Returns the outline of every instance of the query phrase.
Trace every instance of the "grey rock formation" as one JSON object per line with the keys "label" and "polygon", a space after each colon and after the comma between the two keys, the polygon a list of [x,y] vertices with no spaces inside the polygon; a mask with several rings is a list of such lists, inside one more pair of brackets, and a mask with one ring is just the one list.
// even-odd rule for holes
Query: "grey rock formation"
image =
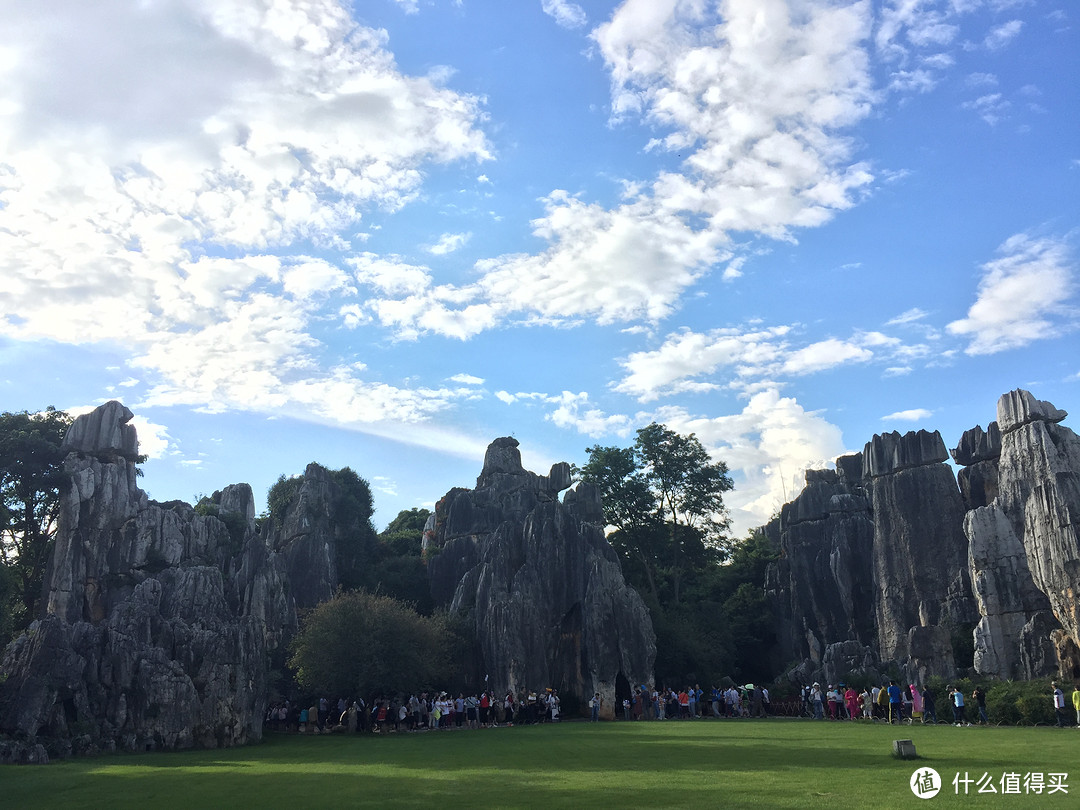
{"label": "grey rock formation", "polygon": [[804,659],[812,662],[816,679],[836,680],[820,672],[826,652],[834,643],[851,641],[858,648],[876,644],[874,621],[875,595],[872,576],[873,523],[861,479],[861,457],[853,456],[838,462],[838,471],[822,470],[806,472],[806,486],[794,501],[784,506],[768,532],[779,539],[780,560],[768,576],[767,592],[778,611],[781,645],[785,648],[780,660]]}
{"label": "grey rock formation", "polygon": [[977,617],[968,574],[967,541],[962,529],[963,507],[952,471],[943,463],[949,457],[939,434],[922,431],[905,434],[892,433],[874,437],[861,454],[837,458],[836,471],[809,471],[803,491],[766,530],[780,551],[780,561],[767,573],[766,590],[773,602],[780,645],[777,661],[802,660],[794,675],[799,679],[835,682],[844,676],[871,675],[895,664],[911,676],[954,675],[957,665],[953,652],[953,635],[970,629]]}
{"label": "grey rock formation", "polygon": [[949,458],[939,432],[917,431],[901,435],[894,432],[876,437],[864,447],[863,463],[867,476],[867,488],[874,512],[873,575],[878,591],[876,618],[879,654],[883,660],[918,659],[917,667],[948,677],[957,669],[950,644],[940,644],[943,637],[939,632],[931,637],[920,630],[918,650],[912,649],[912,629],[943,625],[968,631],[978,618],[970,587],[967,540],[963,530],[964,509],[952,470],[942,462]]}
{"label": "grey rock formation", "polygon": [[[1080,536],[1080,437],[1060,423],[1068,414],[1020,389],[1002,396],[998,403],[998,422],[1001,432],[1001,452],[998,464],[998,492],[993,504],[973,511],[966,527],[974,549],[990,549],[983,559],[972,561],[985,572],[985,614],[977,640],[981,670],[989,672],[1015,672],[1024,677],[1046,674],[1048,664],[1055,659],[1066,676],[1080,676],[1080,658],[1075,652],[1080,635]],[[1047,603],[1054,617],[1046,614]]]}
{"label": "grey rock formation", "polygon": [[595,488],[580,486],[560,502],[558,494],[570,484],[569,467],[556,464],[547,477],[523,470],[517,440],[503,437],[490,444],[475,490],[453,489],[436,505],[425,539],[431,585],[435,601],[474,619],[484,670],[496,694],[508,689],[553,687],[583,703],[597,690],[603,695],[607,712],[613,707],[617,682],[650,683],[655,653],[655,638],[649,614],[638,594],[625,583],[616,554],[603,535],[601,505]]}
{"label": "grey rock formation", "polygon": [[991,422],[985,432],[978,426],[964,433],[957,447],[950,451],[954,461],[962,467],[957,477],[965,510],[970,510],[990,504],[997,495],[998,461],[1001,451],[1001,437],[997,422]]}
{"label": "grey rock formation", "polygon": [[135,427],[127,423],[135,416],[123,403],[113,400],[78,418],[65,435],[62,449],[68,452],[94,453],[119,455],[129,461],[135,461],[138,455],[138,443]]}
{"label": "grey rock formation", "polygon": [[[76,420],[63,444],[70,451],[64,463],[70,483],[63,495],[54,552],[47,571],[43,615],[4,651],[0,669],[0,729],[28,739],[48,739],[63,754],[103,750],[231,746],[260,739],[267,698],[268,653],[296,621],[296,605],[312,603],[332,592],[325,567],[311,575],[302,589],[287,581],[301,554],[288,555],[300,540],[275,537],[276,549],[255,531],[252,491],[246,484],[229,487],[195,508],[184,503],[154,503],[137,487],[134,460],[139,454],[129,411],[118,403],[110,403]],[[326,547],[326,537],[309,539],[309,544]]]}

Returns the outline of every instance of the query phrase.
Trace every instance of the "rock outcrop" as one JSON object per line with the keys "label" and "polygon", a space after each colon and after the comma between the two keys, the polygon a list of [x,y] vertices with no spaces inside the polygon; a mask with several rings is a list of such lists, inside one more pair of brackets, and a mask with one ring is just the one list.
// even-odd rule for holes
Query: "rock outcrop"
{"label": "rock outcrop", "polygon": [[1035,678],[1057,671],[1069,679],[1080,675],[1080,437],[1061,424],[1067,413],[1021,389],[1000,397],[996,422],[966,431],[950,455],[962,469],[954,480],[940,435],[926,432],[875,436],[860,455],[838,458],[836,471],[809,471],[805,490],[764,530],[780,552],[780,561],[768,571],[765,588],[773,599],[779,640],[776,661],[802,661],[792,672],[795,679],[832,681],[849,674],[865,674],[899,665],[914,680],[937,674],[950,677],[968,667],[999,678]]}
{"label": "rock outcrop", "polygon": [[[332,566],[315,566],[311,561],[334,555],[325,536],[296,528],[318,512],[291,503],[280,531],[268,539],[256,532],[252,491],[247,484],[231,486],[195,507],[179,502],[153,503],[137,485],[138,447],[129,409],[112,401],[75,421],[64,442],[69,484],[63,493],[53,556],[47,570],[43,615],[5,650],[0,667],[0,729],[24,739],[45,739],[61,755],[101,750],[232,746],[260,739],[267,698],[268,654],[296,621],[296,608],[328,597],[334,586]],[[300,489],[318,490],[320,481],[305,479]]]}
{"label": "rock outcrop", "polygon": [[920,431],[875,436],[861,454],[837,458],[835,471],[808,471],[804,490],[766,530],[779,548],[780,559],[767,576],[766,589],[775,606],[781,648],[777,660],[802,660],[795,673],[798,680],[835,682],[846,676],[874,676],[892,663],[913,676],[952,675],[956,668],[952,638],[957,629],[970,628],[976,618],[967,569],[967,542],[962,530],[963,509],[955,480],[944,462],[948,457],[940,434]]}
{"label": "rock outcrop", "polygon": [[1080,635],[1080,452],[1080,436],[1059,424],[1068,414],[1020,389],[1001,396],[997,410],[1001,450],[997,464],[997,495],[991,503],[971,511],[964,526],[970,541],[982,617],[976,636],[977,669],[1002,677],[1037,677],[1059,668],[1069,677],[1080,677],[1080,659],[1075,652]]}
{"label": "rock outcrop", "polygon": [[569,465],[557,463],[546,477],[523,470],[517,440],[503,437],[490,444],[475,489],[452,489],[438,504],[424,535],[431,585],[436,602],[473,619],[484,672],[497,695],[508,689],[552,687],[584,704],[594,692],[601,692],[607,712],[614,706],[616,690],[651,681],[655,651],[655,638],[649,614],[638,594],[625,583],[618,558],[604,537],[599,496],[594,488],[580,485],[560,502],[559,493],[571,484]]}
{"label": "rock outcrop", "polygon": [[[950,638],[952,630],[969,633],[977,618],[970,586],[967,541],[963,531],[964,510],[954,475],[945,462],[949,457],[940,433],[921,430],[901,435],[895,432],[874,437],[864,448],[863,459],[867,491],[874,510],[873,579],[877,589],[876,618],[878,649],[882,660],[908,661],[911,673],[951,676],[958,666],[970,666],[972,662],[955,662]],[[928,633],[928,627],[942,627],[945,632]]]}

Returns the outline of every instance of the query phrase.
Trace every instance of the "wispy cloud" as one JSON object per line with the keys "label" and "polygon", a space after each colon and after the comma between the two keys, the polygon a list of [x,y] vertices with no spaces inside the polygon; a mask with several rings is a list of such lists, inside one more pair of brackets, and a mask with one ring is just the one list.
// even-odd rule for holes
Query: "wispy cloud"
{"label": "wispy cloud", "polygon": [[471,239],[472,233],[447,233],[442,235],[436,243],[428,247],[427,251],[434,255],[445,255],[453,252],[464,246]]}
{"label": "wispy cloud", "polygon": [[984,40],[984,45],[989,49],[993,51],[1001,50],[1006,47],[1020,34],[1024,24],[1021,20],[1011,20],[998,26],[991,30]]}
{"label": "wispy cloud", "polygon": [[587,22],[587,15],[581,6],[568,0],[541,0],[543,12],[555,19],[556,23],[565,28],[572,29],[583,27]]}
{"label": "wispy cloud", "polygon": [[1075,292],[1075,262],[1067,242],[1018,233],[999,247],[1001,257],[983,265],[976,300],[965,318],[949,323],[947,328],[950,333],[970,340],[965,352],[972,355],[991,354],[1027,345],[1033,341],[1056,338],[1073,330],[1077,322],[1077,312],[1070,302]]}
{"label": "wispy cloud", "polygon": [[933,411],[922,408],[902,410],[881,417],[881,421],[888,422],[895,422],[899,421],[910,422],[917,422],[925,420],[933,415]]}

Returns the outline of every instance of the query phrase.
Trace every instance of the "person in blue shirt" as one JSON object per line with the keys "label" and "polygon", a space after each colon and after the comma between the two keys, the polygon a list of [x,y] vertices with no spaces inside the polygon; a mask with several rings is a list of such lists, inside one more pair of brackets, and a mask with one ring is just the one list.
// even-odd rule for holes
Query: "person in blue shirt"
{"label": "person in blue shirt", "polygon": [[889,698],[889,722],[898,722],[902,719],[901,706],[902,699],[901,695],[901,691],[895,680],[891,680],[887,689]]}
{"label": "person in blue shirt", "polygon": [[963,726],[965,721],[964,718],[964,697],[962,691],[951,686],[948,687],[953,709],[954,725],[959,726]]}

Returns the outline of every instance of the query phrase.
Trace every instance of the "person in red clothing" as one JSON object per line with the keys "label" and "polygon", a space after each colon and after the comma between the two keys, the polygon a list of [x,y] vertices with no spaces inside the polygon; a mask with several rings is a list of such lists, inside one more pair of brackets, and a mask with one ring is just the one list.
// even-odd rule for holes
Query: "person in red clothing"
{"label": "person in red clothing", "polygon": [[858,717],[859,711],[859,697],[854,687],[849,685],[844,693],[849,719],[854,720]]}
{"label": "person in red clothing", "polygon": [[680,719],[689,719],[690,715],[689,700],[689,696],[688,691],[684,688],[678,695],[678,702],[680,709]]}

